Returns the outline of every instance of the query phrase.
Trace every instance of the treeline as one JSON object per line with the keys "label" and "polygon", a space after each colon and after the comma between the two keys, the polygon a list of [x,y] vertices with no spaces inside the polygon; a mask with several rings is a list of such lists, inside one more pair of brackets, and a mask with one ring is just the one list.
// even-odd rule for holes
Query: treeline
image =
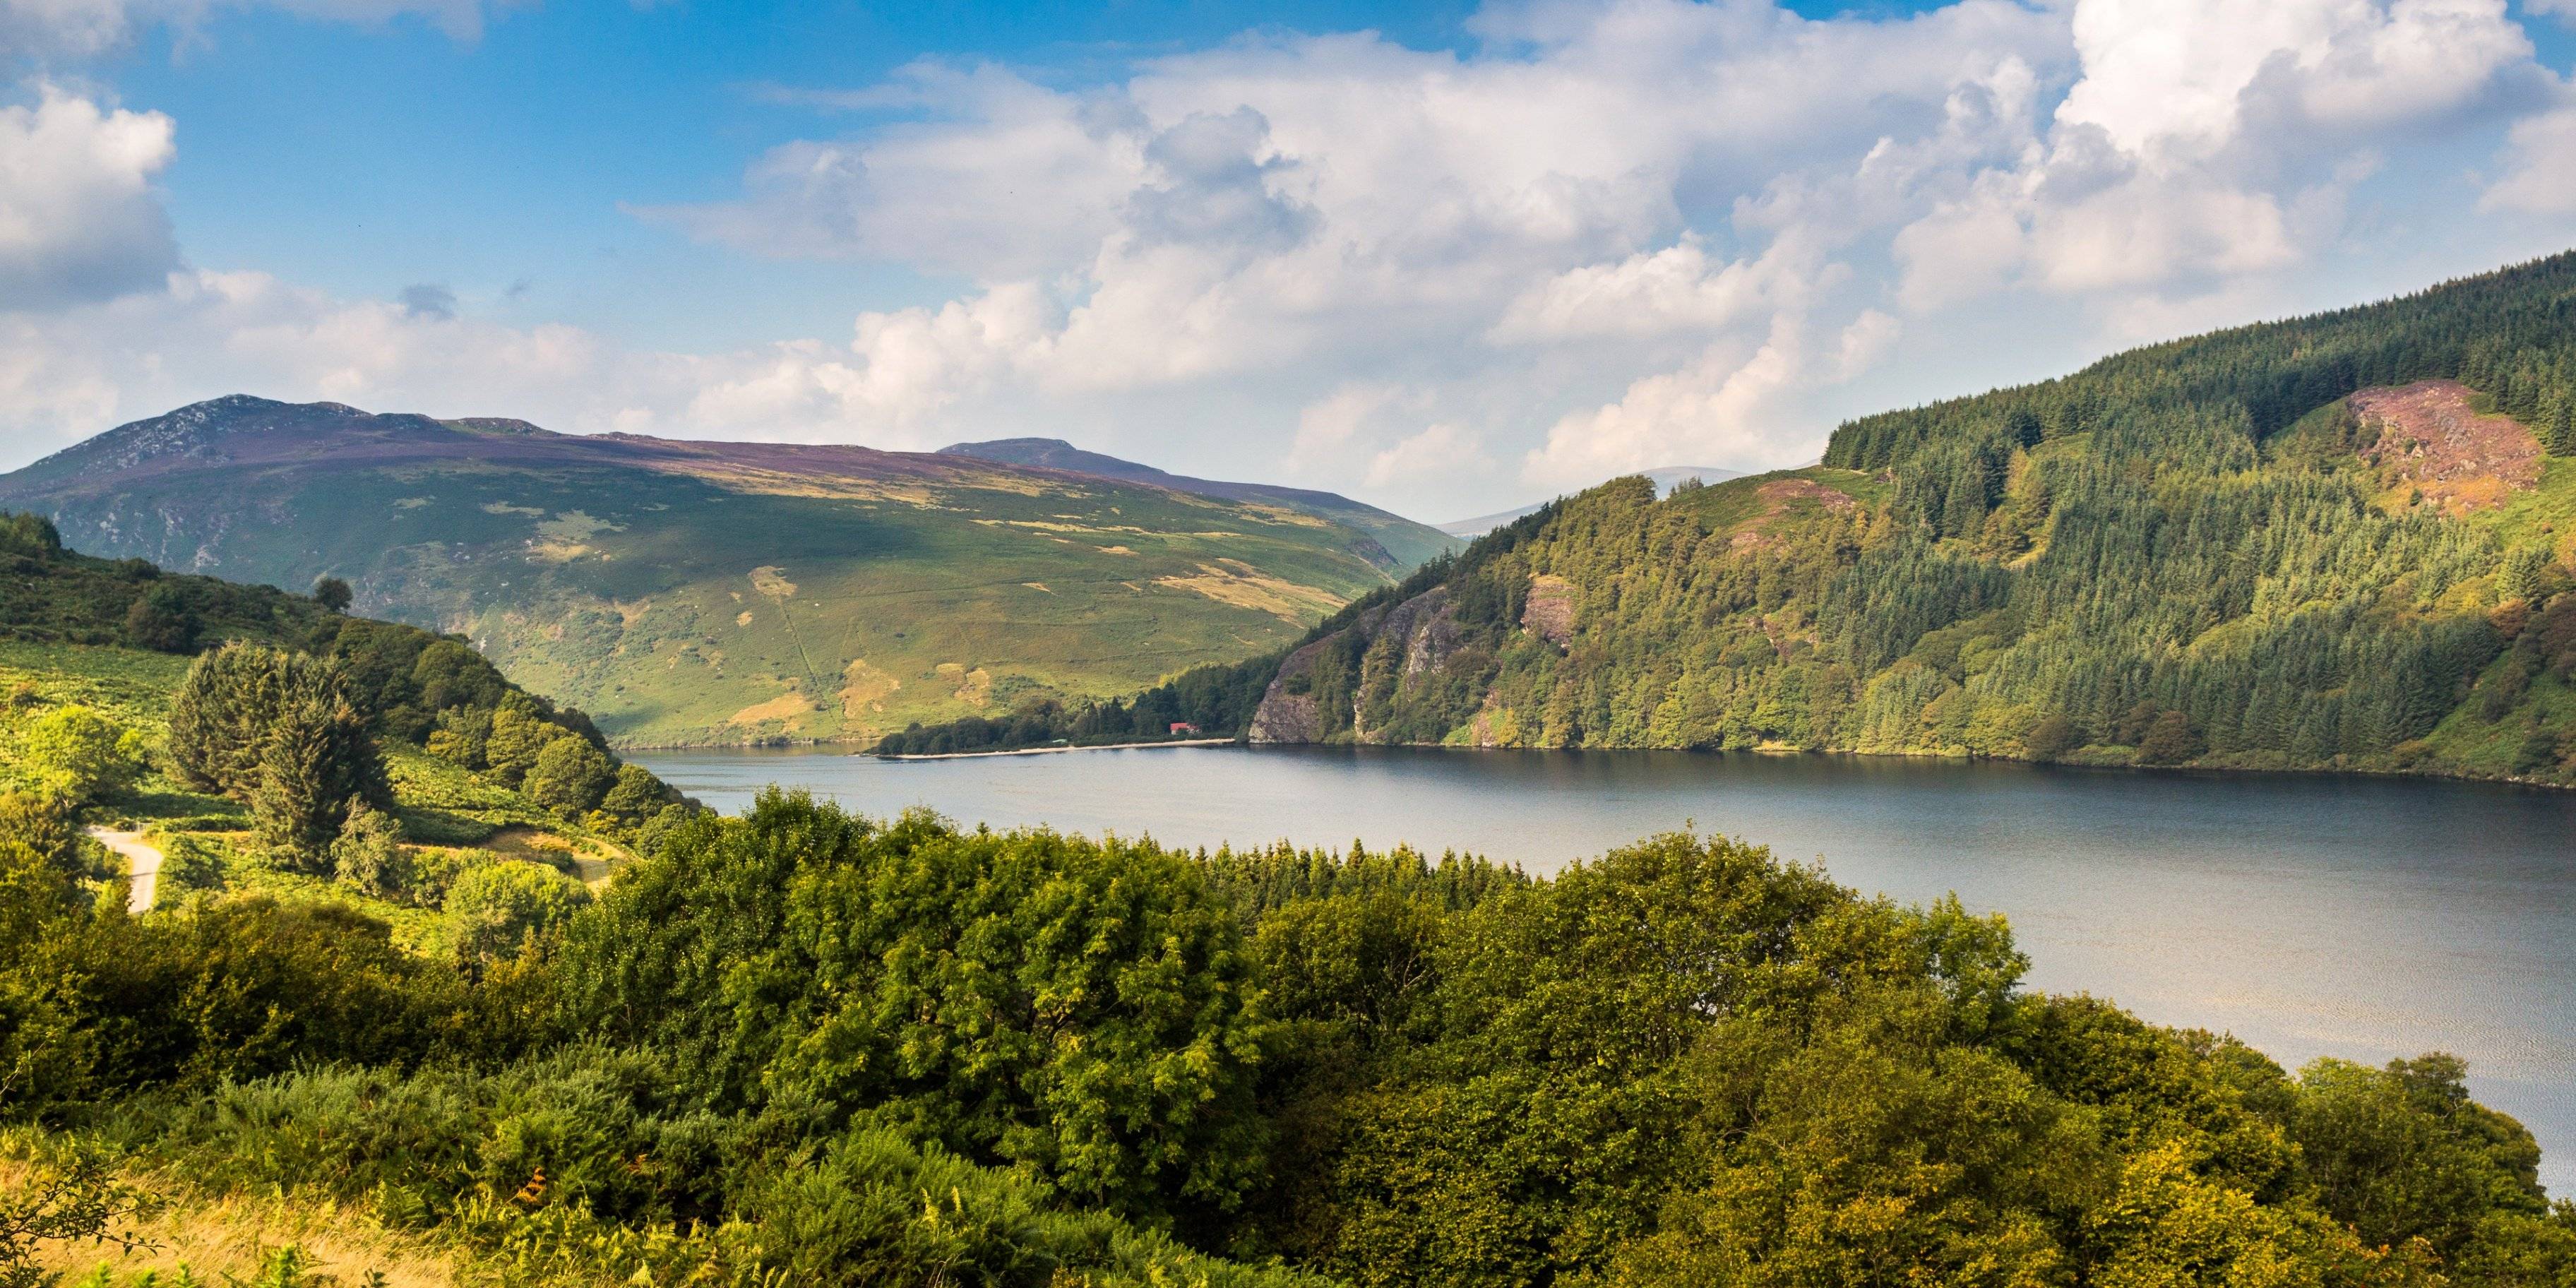
{"label": "treeline", "polygon": [[885,735],[870,750],[888,756],[1005,751],[1053,745],[1111,745],[1206,737],[1240,738],[1247,732],[1283,659],[1309,644],[1335,635],[1373,614],[1414,597],[1532,537],[1555,511],[1552,505],[1478,538],[1464,552],[1434,556],[1398,582],[1370,592],[1334,613],[1286,649],[1236,663],[1202,665],[1130,697],[1069,703],[1053,698],[1032,698],[999,717],[968,717],[935,725],[913,724],[901,732]]}
{"label": "treeline", "polygon": [[936,725],[912,724],[902,731],[883,736],[871,749],[880,756],[927,755],[1009,750],[1054,745],[1104,745],[1238,735],[1257,708],[1275,658],[1260,658],[1231,665],[1201,665],[1131,697],[1070,703],[1051,698],[1027,701],[1000,718],[967,717]]}
{"label": "treeline", "polygon": [[1658,836],[1541,881],[1473,860],[1278,850],[1200,855],[1053,833],[962,830],[922,814],[877,821],[773,791],[739,819],[698,815],[670,829],[603,897],[481,968],[401,956],[365,918],[248,900],[137,919],[82,898],[30,844],[0,842],[0,1068],[0,1114],[90,1141],[204,1202],[240,1192],[351,1206],[523,1283],[1629,1285],[1920,1283],[2550,1285],[2576,1272],[2576,1208],[2545,1200],[2529,1133],[2465,1095],[2459,1062],[2437,1055],[2371,1068],[2323,1059],[2292,1075],[2232,1040],[2153,1027],[2097,1000],[2031,994],[2002,921],[1866,898],[1722,837]]}
{"label": "treeline", "polygon": [[[2576,256],[2561,256],[2366,308],[2225,332],[2121,355],[2060,380],[1853,421],[1836,432],[1822,467],[1655,497],[1644,480],[1620,480],[1567,502],[1523,542],[1459,561],[1436,586],[1322,636],[1280,672],[1284,694],[1311,702],[1316,739],[1556,747],[1793,748],[2077,759],[2097,763],[2421,770],[2576,782],[2566,638],[2576,630],[2576,582],[2546,506],[2466,519],[2425,500],[2364,454],[2376,432],[2343,401],[2360,388],[2456,378],[2563,454],[2576,353]],[[1523,619],[1543,583],[1562,626],[1533,630]],[[2540,486],[2564,491],[2567,467],[2551,462]]]}

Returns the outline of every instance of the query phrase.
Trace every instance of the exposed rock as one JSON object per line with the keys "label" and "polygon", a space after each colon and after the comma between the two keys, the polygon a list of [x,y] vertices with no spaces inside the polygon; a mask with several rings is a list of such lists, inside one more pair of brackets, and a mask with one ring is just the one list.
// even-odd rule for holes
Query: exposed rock
{"label": "exposed rock", "polygon": [[2433,379],[2398,388],[2368,388],[2351,395],[2350,407],[2363,424],[2377,428],[2378,435],[2362,454],[2383,467],[2398,486],[2420,489],[2427,499],[2453,514],[2499,507],[2509,495],[2533,488],[2541,474],[2542,448],[2530,430],[2507,416],[2477,413],[2470,404],[2471,392],[2457,382]]}
{"label": "exposed rock", "polygon": [[1299,744],[1320,741],[1324,727],[1319,703],[1310,692],[1297,691],[1301,680],[1310,680],[1315,658],[1338,638],[1338,634],[1305,645],[1288,655],[1270,682],[1247,730],[1248,741],[1254,744]]}
{"label": "exposed rock", "polygon": [[1534,574],[1521,621],[1524,628],[1544,638],[1561,649],[1566,647],[1572,637],[1575,615],[1574,590],[1565,579],[1547,574]]}

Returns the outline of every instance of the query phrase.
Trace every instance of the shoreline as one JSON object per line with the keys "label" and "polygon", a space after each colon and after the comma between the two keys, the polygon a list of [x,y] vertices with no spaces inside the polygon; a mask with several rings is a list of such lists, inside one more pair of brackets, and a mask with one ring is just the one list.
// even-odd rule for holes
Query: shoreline
{"label": "shoreline", "polygon": [[[2408,769],[2325,765],[2301,766],[2187,764],[2141,765],[2074,757],[2046,760],[2023,756],[2001,756],[1923,751],[1861,751],[1846,749],[1811,749],[1768,744],[1732,749],[1626,747],[1578,747],[1556,748],[1479,746],[1438,743],[1247,743],[1229,737],[1126,743],[1106,743],[963,752],[874,756],[886,761],[921,761],[1187,746],[1245,745],[1251,747],[1362,747],[1460,752],[1555,752],[1652,753],[1709,756],[1737,754],[1780,757],[1833,756],[1899,760],[1978,760],[2066,769],[2185,774],[2216,777],[2261,776],[2349,776],[2384,780],[2479,784],[2563,793],[2576,792],[2576,785],[2517,775],[2428,772]],[[662,752],[780,750],[856,745],[853,739],[815,739],[781,743],[750,742],[613,747],[622,757],[630,752]],[[864,750],[836,754],[870,756]]]}
{"label": "shoreline", "polygon": [[[1172,747],[1196,747],[1234,745],[1237,740],[1229,737],[1173,740],[1129,743],[1107,743],[1076,746],[1056,746],[985,751],[909,754],[873,757],[882,761],[927,761],[1116,750],[1133,750]],[[867,755],[872,753],[849,753],[855,755]]]}

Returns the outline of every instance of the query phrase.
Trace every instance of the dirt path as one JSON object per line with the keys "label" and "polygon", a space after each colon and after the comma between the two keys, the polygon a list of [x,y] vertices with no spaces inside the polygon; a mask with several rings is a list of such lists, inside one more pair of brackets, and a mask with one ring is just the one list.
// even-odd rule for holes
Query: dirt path
{"label": "dirt path", "polygon": [[129,912],[140,913],[150,910],[154,904],[158,874],[164,858],[161,850],[145,842],[141,831],[119,831],[97,826],[86,828],[87,834],[115,853],[126,858],[130,866]]}

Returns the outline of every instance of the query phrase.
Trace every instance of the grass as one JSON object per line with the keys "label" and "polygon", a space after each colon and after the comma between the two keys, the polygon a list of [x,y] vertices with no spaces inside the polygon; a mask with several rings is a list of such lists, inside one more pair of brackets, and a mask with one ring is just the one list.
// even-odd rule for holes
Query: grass
{"label": "grass", "polygon": [[[205,1194],[179,1176],[129,1167],[125,1181],[163,1200],[159,1210],[122,1224],[118,1232],[141,1241],[132,1251],[86,1243],[40,1245],[38,1266],[64,1277],[64,1288],[174,1288],[186,1283],[266,1288],[290,1277],[278,1274],[281,1252],[308,1268],[303,1283],[380,1284],[385,1288],[440,1288],[498,1282],[498,1276],[480,1271],[469,1257],[416,1234],[388,1228],[367,1210],[308,1195]],[[19,1128],[0,1147],[10,1158],[0,1162],[0,1186],[19,1185],[28,1173],[27,1157],[42,1140]]]}
{"label": "grass", "polygon": [[[2545,672],[2533,678],[2522,700],[2494,722],[2485,719],[2474,696],[2449,713],[2425,740],[2434,759],[2447,771],[2474,777],[2512,777],[2519,752],[2535,727],[2562,730],[2576,726],[2576,689]],[[2486,678],[2491,681],[2496,673],[2513,662],[2508,656],[2491,665]]]}

